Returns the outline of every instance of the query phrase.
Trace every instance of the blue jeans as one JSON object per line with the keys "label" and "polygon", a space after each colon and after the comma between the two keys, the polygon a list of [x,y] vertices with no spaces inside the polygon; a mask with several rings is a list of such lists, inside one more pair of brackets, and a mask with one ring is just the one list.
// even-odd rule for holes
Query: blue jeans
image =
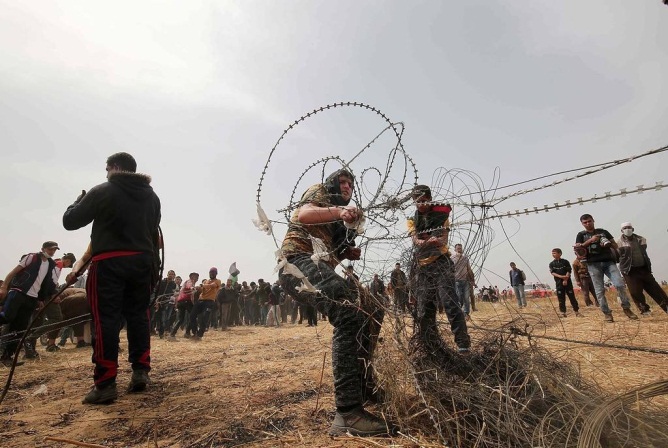
{"label": "blue jeans", "polygon": [[517,300],[518,307],[526,307],[527,305],[526,299],[525,296],[524,285],[514,285],[512,287],[514,291],[515,296]]}
{"label": "blue jeans", "polygon": [[626,286],[622,276],[616,264],[612,261],[604,261],[602,262],[588,262],[587,264],[590,276],[600,305],[601,311],[605,314],[610,314],[611,312],[605,296],[604,275],[608,277],[616,289],[621,300],[621,305],[623,309],[630,309],[631,306],[626,291]]}
{"label": "blue jeans", "polygon": [[455,289],[457,296],[459,304],[465,314],[470,314],[470,309],[471,305],[470,301],[469,282],[466,280],[455,280]]}

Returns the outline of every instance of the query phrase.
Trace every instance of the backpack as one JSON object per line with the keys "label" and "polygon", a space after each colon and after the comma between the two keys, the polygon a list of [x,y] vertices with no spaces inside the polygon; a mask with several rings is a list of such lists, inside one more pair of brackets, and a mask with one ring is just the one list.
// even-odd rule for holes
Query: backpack
{"label": "backpack", "polygon": [[524,281],[526,280],[526,276],[523,270],[522,272],[520,269],[522,280]]}

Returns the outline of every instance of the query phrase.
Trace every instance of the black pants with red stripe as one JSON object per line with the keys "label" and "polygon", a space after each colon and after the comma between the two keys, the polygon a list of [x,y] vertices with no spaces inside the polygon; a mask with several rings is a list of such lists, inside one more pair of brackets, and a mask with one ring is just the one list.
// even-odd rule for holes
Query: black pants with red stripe
{"label": "black pants with red stripe", "polygon": [[119,343],[119,335],[123,319],[127,321],[127,332],[129,360],[133,370],[150,370],[150,349],[149,306],[152,283],[152,257],[148,254],[137,254],[103,259],[98,261],[93,261],[90,268],[86,289],[94,324],[93,343],[94,382],[96,386],[103,387],[115,381],[117,375]]}

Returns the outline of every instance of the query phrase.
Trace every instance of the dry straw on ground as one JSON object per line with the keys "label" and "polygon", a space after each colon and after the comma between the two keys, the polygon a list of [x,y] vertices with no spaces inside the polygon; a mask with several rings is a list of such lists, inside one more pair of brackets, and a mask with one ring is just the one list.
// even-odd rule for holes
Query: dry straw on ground
{"label": "dry straw on ground", "polygon": [[[279,328],[237,327],[225,332],[209,331],[201,342],[153,340],[153,383],[146,394],[130,395],[122,393],[117,403],[106,406],[83,406],[80,400],[91,385],[90,351],[69,346],[57,353],[42,352],[41,358],[18,368],[12,387],[0,410],[0,434],[2,446],[21,447],[107,446],[166,447],[300,446],[308,447],[435,446],[480,447],[597,447],[658,447],[665,446],[668,409],[668,357],[662,354],[608,348],[540,338],[546,336],[572,340],[668,350],[668,316],[656,307],[653,315],[637,321],[627,320],[613,303],[616,323],[606,325],[598,308],[585,308],[582,317],[557,318],[553,299],[531,299],[528,309],[518,312],[511,303],[480,303],[471,323],[475,351],[465,359],[453,352],[447,325],[440,327],[446,343],[439,358],[415,349],[411,341],[410,318],[386,314],[375,362],[379,382],[387,394],[385,404],[369,407],[373,411],[400,425],[400,433],[391,438],[330,438],[326,433],[334,412],[330,357],[331,326],[322,320],[317,328],[286,324]],[[129,381],[129,365],[122,360],[119,376],[119,391]]]}

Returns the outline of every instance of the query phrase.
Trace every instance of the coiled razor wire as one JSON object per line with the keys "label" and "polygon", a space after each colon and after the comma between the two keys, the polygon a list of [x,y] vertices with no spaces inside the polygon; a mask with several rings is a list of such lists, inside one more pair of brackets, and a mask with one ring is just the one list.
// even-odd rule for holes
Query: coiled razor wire
{"label": "coiled razor wire", "polygon": [[[464,358],[458,354],[449,337],[437,337],[430,350],[415,341],[410,312],[404,312],[389,302],[387,295],[374,296],[361,293],[356,306],[369,310],[369,301],[385,313],[383,350],[376,351],[372,366],[386,395],[383,412],[399,423],[404,437],[416,444],[423,444],[419,434],[432,434],[442,445],[464,447],[583,447],[583,441],[622,445],[631,439],[659,447],[665,437],[661,430],[666,413],[648,402],[641,426],[634,423],[635,411],[619,406],[555,351],[548,352],[535,345],[538,338],[568,343],[581,341],[536,334],[535,329],[546,326],[541,317],[518,315],[512,322],[477,325],[472,353]],[[331,163],[349,169],[356,175],[353,202],[362,209],[367,220],[365,232],[358,237],[364,256],[354,267],[364,283],[377,273],[388,284],[391,269],[397,261],[409,272],[413,263],[412,244],[404,222],[412,212],[406,173],[410,166],[415,174],[413,185],[418,183],[417,169],[402,145],[403,124],[393,122],[376,108],[359,102],[342,102],[321,107],[301,117],[285,129],[271,150],[262,172],[257,192],[258,206],[264,180],[277,148],[291,130],[316,114],[340,107],[357,107],[377,113],[388,125],[350,160],[337,156],[323,157],[306,167],[292,190],[288,205],[277,210],[284,218],[271,223],[287,224],[291,214],[300,204],[295,195],[309,187],[301,183],[307,173],[318,166],[323,180]],[[636,157],[583,168],[589,171],[544,186],[521,190],[496,199],[499,180],[498,168],[490,185],[486,186],[477,174],[464,170],[439,168],[435,170],[431,182],[433,201],[452,204],[449,243],[462,243],[475,272],[480,276],[496,235],[488,223],[499,215],[494,207],[506,199],[553,186],[607,169],[646,155],[662,153],[666,147]],[[391,130],[397,143],[391,150],[385,167],[351,168],[357,156],[372,146],[383,133]],[[658,383],[636,392],[640,400],[666,393],[667,385]],[[658,353],[663,351],[601,342],[587,345]],[[403,157],[406,164],[402,176],[392,179],[392,169],[397,157]],[[448,323],[439,320],[438,327],[441,334],[449,334]],[[594,423],[586,421],[589,414],[598,416]]]}

